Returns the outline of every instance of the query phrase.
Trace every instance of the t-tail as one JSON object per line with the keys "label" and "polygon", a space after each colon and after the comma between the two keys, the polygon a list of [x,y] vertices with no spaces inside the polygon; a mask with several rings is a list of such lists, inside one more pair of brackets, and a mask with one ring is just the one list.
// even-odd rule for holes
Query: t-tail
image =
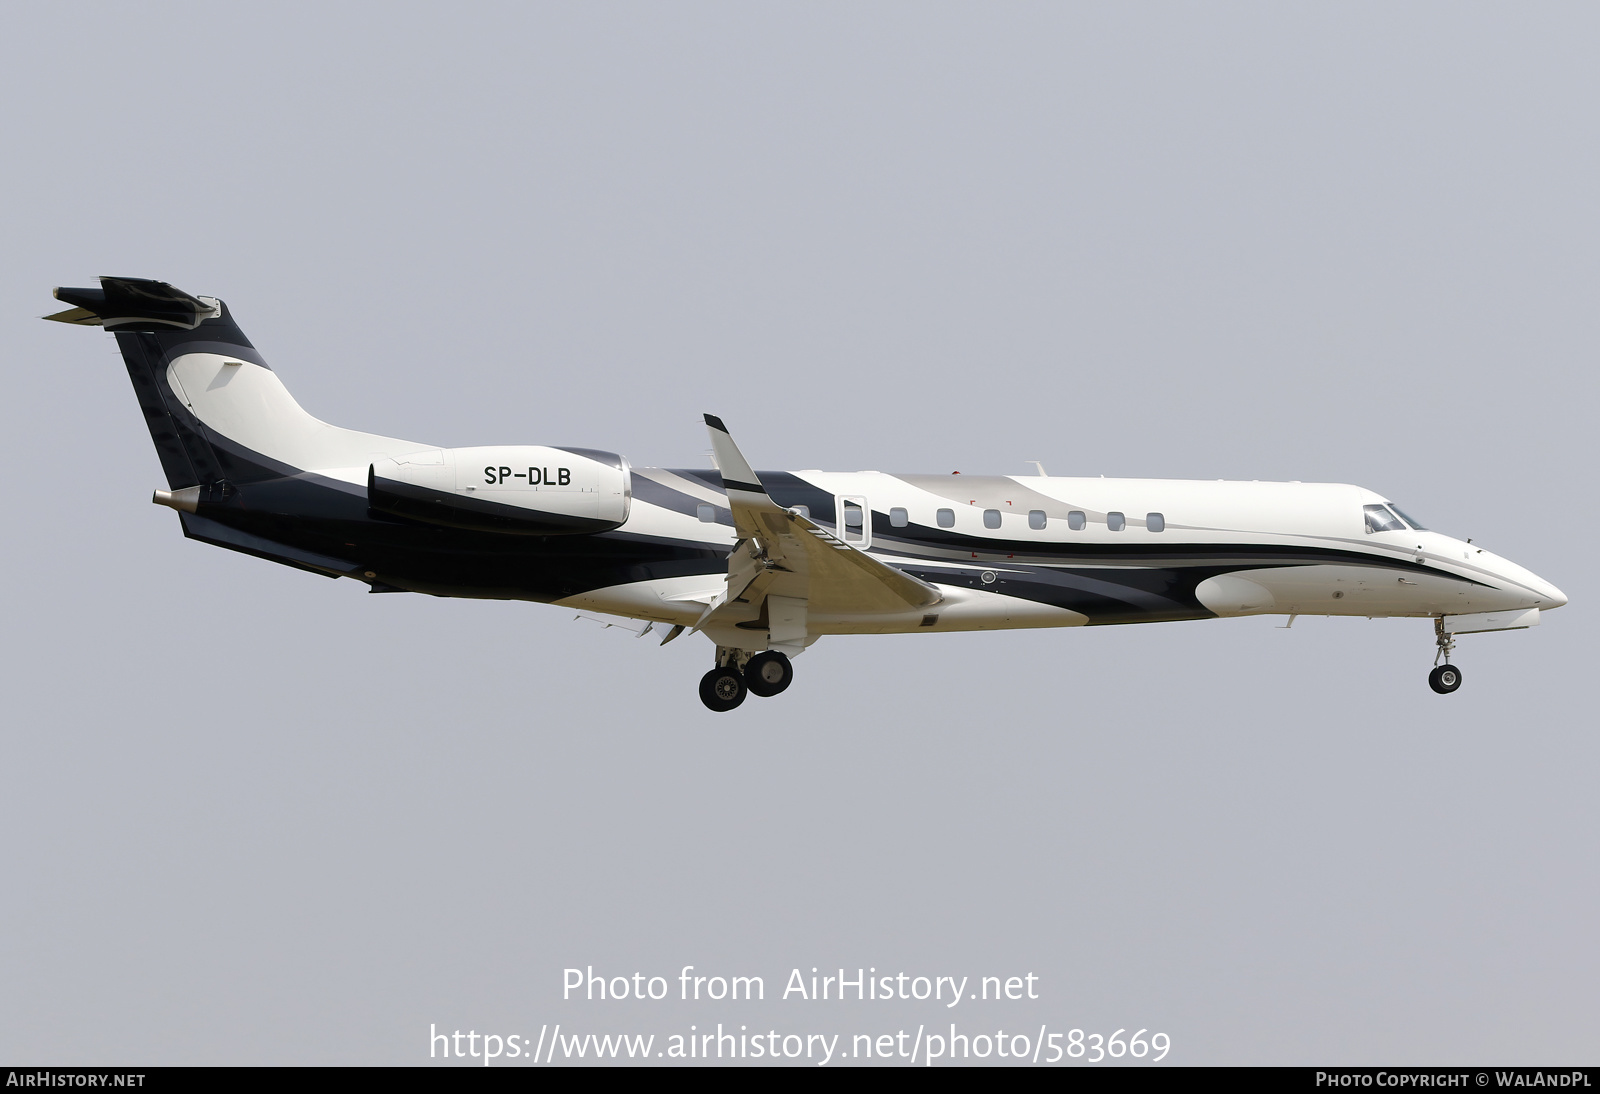
{"label": "t-tail", "polygon": [[319,572],[376,578],[374,539],[430,538],[438,527],[526,538],[607,532],[626,523],[631,499],[629,470],[620,455],[588,449],[517,445],[448,449],[339,427],[317,419],[299,405],[242,332],[221,300],[188,294],[160,281],[104,277],[99,288],[59,288],[54,296],[73,307],[45,318],[73,325],[101,326],[115,335],[162,465],[169,489],[155,491],[154,502],[178,510],[187,536]]}
{"label": "t-tail", "polygon": [[165,283],[146,279],[101,277],[101,288],[56,288],[53,296],[74,307],[44,318],[69,324],[100,326],[115,334],[176,506],[191,511],[200,498],[224,491],[232,478],[227,452],[219,452],[191,406],[182,401],[167,378],[170,363],[189,353],[210,353],[266,367],[264,361],[218,299],[192,296]]}
{"label": "t-tail", "polygon": [[44,318],[73,325],[102,327],[114,334],[169,485],[151,500],[179,511],[186,536],[321,573],[351,573],[361,567],[334,552],[343,546],[335,526],[361,522],[367,514],[366,481],[370,462],[425,447],[416,443],[345,429],[320,421],[300,407],[237,325],[222,300],[189,294],[160,281],[102,276],[100,288],[56,288],[55,298],[73,307]]}
{"label": "t-tail", "polygon": [[223,501],[232,487],[312,473],[331,482],[348,484],[364,496],[368,465],[374,460],[427,447],[416,443],[337,427],[313,417],[296,402],[233,319],[225,303],[214,298],[192,296],[165,283],[140,279],[103,277],[101,288],[57,288],[54,296],[75,307],[44,318],[70,324],[101,326],[115,335],[173,495],[191,512],[196,494],[201,503]]}

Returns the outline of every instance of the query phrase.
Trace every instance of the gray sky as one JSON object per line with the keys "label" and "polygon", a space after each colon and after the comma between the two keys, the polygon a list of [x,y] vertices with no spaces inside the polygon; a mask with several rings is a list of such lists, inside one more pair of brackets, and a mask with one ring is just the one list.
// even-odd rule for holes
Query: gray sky
{"label": "gray sky", "polygon": [[[957,1021],[964,1031],[1161,1029],[1179,1063],[1595,1063],[1600,1040],[1591,616],[1600,76],[1593,62],[1600,16],[1591,5],[963,5],[901,4],[9,6],[0,20],[0,325],[11,395],[0,409],[9,443],[0,814],[0,1060],[16,1063],[425,1063],[428,1025],[529,1036],[558,1021],[572,1032],[686,1032],[690,1022],[852,1035]],[[103,274],[150,277],[223,299],[302,404],[330,422],[439,444],[575,444],[623,451],[635,464],[706,466],[701,411],[721,414],[757,467],[1050,473],[1355,481],[1550,578],[1573,599],[1533,631],[1462,639],[1463,691],[1443,698],[1426,688],[1433,638],[1424,621],[1258,619],[1015,634],[823,639],[799,661],[788,693],[715,717],[694,696],[712,650],[699,638],[660,648],[538,605],[384,596],[182,540],[174,515],[147,503],[160,469],[110,337],[39,322],[52,288]],[[814,1005],[774,999],[792,967],[1039,977],[1040,999],[949,1012],[929,1003]],[[767,978],[764,1004],[562,1003],[561,969],[586,964],[611,974],[739,973]]]}

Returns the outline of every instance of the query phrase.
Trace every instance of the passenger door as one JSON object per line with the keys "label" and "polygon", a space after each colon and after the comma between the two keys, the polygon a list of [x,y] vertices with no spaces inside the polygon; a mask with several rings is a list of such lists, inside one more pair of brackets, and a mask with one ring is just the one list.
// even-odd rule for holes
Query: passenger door
{"label": "passenger door", "polygon": [[871,511],[865,498],[857,496],[840,496],[838,500],[838,536],[846,543],[864,550],[870,546],[871,527],[870,522]]}

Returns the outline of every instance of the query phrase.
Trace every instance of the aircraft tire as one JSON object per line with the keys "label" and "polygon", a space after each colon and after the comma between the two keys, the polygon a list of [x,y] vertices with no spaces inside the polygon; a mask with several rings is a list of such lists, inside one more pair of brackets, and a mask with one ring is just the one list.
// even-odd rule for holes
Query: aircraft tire
{"label": "aircraft tire", "polygon": [[751,693],[761,697],[770,697],[782,693],[793,681],[793,669],[789,658],[781,652],[769,651],[754,655],[746,664],[743,673],[746,685]]}
{"label": "aircraft tire", "polygon": [[716,712],[724,712],[734,709],[744,701],[748,690],[744,680],[736,669],[731,667],[718,667],[705,674],[699,685],[700,698],[707,708]]}
{"label": "aircraft tire", "polygon": [[1454,692],[1460,687],[1462,680],[1461,671],[1455,666],[1448,664],[1443,664],[1433,669],[1429,676],[1429,686],[1438,694],[1448,694]]}

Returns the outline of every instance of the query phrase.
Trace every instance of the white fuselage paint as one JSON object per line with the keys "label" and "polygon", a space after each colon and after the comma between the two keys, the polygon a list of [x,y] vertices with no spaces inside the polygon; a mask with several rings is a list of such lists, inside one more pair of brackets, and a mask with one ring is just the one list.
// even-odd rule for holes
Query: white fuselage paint
{"label": "white fuselage paint", "polygon": [[[858,499],[869,514],[862,547],[888,563],[969,573],[980,566],[1002,583],[1010,565],[1086,570],[1209,564],[1230,570],[1199,584],[1196,596],[1217,615],[1286,614],[1424,617],[1560,607],[1565,594],[1524,568],[1470,544],[1428,530],[1365,531],[1362,507],[1387,500],[1361,487],[1339,484],[1046,477],[928,476],[802,471],[793,474],[837,500]],[[171,362],[167,378],[174,393],[208,428],[257,453],[324,478],[364,488],[370,464],[432,447],[333,426],[304,412],[271,370],[214,353],[190,353]],[[691,626],[724,586],[723,576],[647,580],[600,588],[556,602],[568,607]],[[1088,621],[1077,612],[981,588],[939,584],[944,600],[937,608],[939,631],[1074,626]],[[635,498],[620,532],[726,550],[734,544],[734,529]],[[941,509],[950,510],[963,547],[903,556],[888,542],[870,543],[872,517],[903,508],[911,524],[934,529]],[[896,616],[809,615],[810,635],[928,631],[923,612]],[[1208,558],[1207,548],[1317,548],[1365,556],[1335,563],[1241,566],[1224,550]],[[635,472],[709,504],[727,506],[722,492],[662,469],[636,467]],[[1189,548],[1182,559],[1094,557],[1093,548]],[[1389,559],[1419,564],[1403,572],[1381,565]],[[1068,512],[1085,514],[1082,530],[1069,529]],[[1045,528],[1030,527],[1029,511],[1045,512]],[[1164,530],[1152,531],[1147,516],[1162,514]],[[985,511],[998,511],[999,528],[987,526]],[[837,513],[814,513],[812,517],[834,524]],[[1122,530],[1114,530],[1111,514],[1123,515]],[[1083,555],[1063,556],[1074,548],[1090,548]]]}
{"label": "white fuselage paint", "polygon": [[[1431,531],[1365,532],[1362,506],[1386,500],[1368,489],[1340,484],[1043,477],[983,478],[986,497],[960,504],[887,474],[804,471],[795,475],[838,497],[863,497],[874,514],[904,507],[911,523],[932,527],[938,508],[954,510],[956,532],[971,539],[1004,543],[1008,550],[968,552],[945,559],[909,558],[881,544],[870,549],[888,563],[967,570],[980,565],[1003,579],[1009,563],[1065,566],[1059,550],[1076,547],[1193,547],[1196,557],[1187,564],[1230,563],[1227,556],[1205,559],[1205,548],[1224,545],[1328,549],[1367,555],[1374,563],[1321,564],[1242,568],[1201,584],[1200,601],[1218,615],[1283,614],[1422,617],[1523,608],[1554,608],[1566,603],[1565,594],[1529,571],[1481,548]],[[942,585],[939,631],[1080,625],[1087,620],[1078,613],[992,592]],[[698,614],[677,598],[698,583],[708,603],[722,585],[720,579],[695,578],[631,584],[595,590],[562,602],[574,607],[670,622],[692,622]],[[622,531],[731,547],[734,530],[636,500]],[[1004,502],[1005,483],[1015,483],[1018,494],[1043,495],[1086,515],[1083,530],[1070,531],[1067,520],[1049,515],[1044,529],[1029,528],[1027,508],[1001,509],[1001,528],[985,528],[982,511]],[[924,631],[921,612],[898,618],[812,617],[812,633],[887,633]],[[1159,560],[1136,562],[1071,558],[1072,571],[1170,565]],[[1420,562],[1423,568],[1402,572],[1380,565],[1387,560]],[[1145,524],[1148,513],[1162,513],[1165,530],[1152,533]],[[1110,531],[1106,513],[1125,513],[1124,531]],[[1037,544],[1038,556],[1008,548]]]}

